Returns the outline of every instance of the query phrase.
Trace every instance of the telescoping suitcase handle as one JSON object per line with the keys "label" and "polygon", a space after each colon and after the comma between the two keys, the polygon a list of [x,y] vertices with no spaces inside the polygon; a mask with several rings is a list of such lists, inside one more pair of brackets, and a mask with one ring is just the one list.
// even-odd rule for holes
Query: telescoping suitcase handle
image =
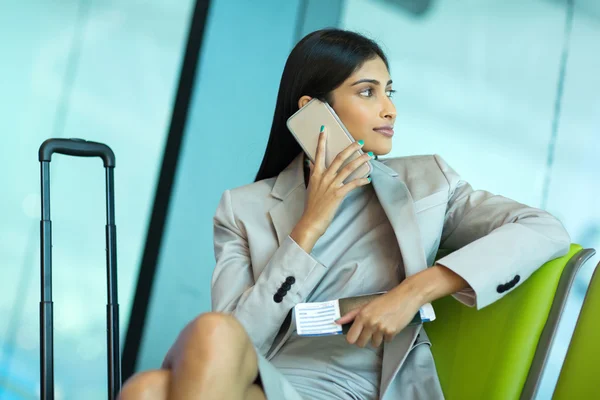
{"label": "telescoping suitcase handle", "polygon": [[106,145],[102,143],[88,141],[81,139],[49,139],[43,142],[39,150],[39,162],[47,161],[50,162],[53,153],[57,153],[79,157],[99,157],[103,159],[104,164],[104,168],[115,167],[115,156],[112,150]]}
{"label": "telescoping suitcase handle", "polygon": [[106,230],[107,293],[107,327],[108,399],[115,400],[121,388],[121,370],[119,338],[119,309],[117,291],[116,232],[116,227],[114,217],[114,177],[115,157],[113,151],[105,144],[77,139],[48,139],[41,144],[39,151],[39,160],[41,164],[42,215],[41,222],[41,290],[40,313],[40,371],[41,399],[46,400],[54,400],[53,326],[52,277],[52,233],[50,213],[50,179],[49,166],[52,154],[56,153],[79,157],[102,157],[106,171],[106,213],[107,217]]}

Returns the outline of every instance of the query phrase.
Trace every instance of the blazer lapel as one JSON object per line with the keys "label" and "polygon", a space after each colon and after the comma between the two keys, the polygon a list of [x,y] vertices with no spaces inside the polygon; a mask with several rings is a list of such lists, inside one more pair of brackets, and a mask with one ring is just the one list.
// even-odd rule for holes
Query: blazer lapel
{"label": "blazer lapel", "polygon": [[394,390],[391,390],[389,394],[387,393],[390,386],[405,360],[421,329],[422,325],[416,326],[408,326],[402,331],[390,342],[384,342],[382,366],[379,399],[395,399]]}
{"label": "blazer lapel", "polygon": [[[389,220],[396,237],[403,261],[406,277],[413,275],[427,268],[426,259],[420,236],[418,223],[414,209],[412,197],[405,183],[400,179],[395,171],[378,161],[372,161],[373,169],[371,176],[373,186],[379,201]],[[380,389],[380,399],[384,398],[389,387],[407,356],[412,345],[421,329],[422,325],[407,327],[390,342],[385,342],[383,351],[382,370]]]}
{"label": "blazer lapel", "polygon": [[413,203],[412,197],[406,185],[398,176],[396,172],[382,163],[377,161],[371,161],[374,167],[371,175],[372,179],[372,184],[377,195],[378,199],[388,218],[394,231],[401,253],[404,265],[406,277],[417,273],[427,268],[425,253],[422,243]]}

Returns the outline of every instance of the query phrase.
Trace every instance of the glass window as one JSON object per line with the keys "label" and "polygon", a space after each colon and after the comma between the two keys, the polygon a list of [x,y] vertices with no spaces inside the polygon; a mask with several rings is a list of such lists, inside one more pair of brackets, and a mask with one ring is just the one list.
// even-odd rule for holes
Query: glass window
{"label": "glass window", "polygon": [[[0,30],[3,61],[0,65],[2,108],[0,121],[2,169],[0,175],[3,190],[0,211],[0,345],[0,399],[39,399],[39,322],[40,276],[39,255],[40,182],[37,152],[42,141],[50,137],[77,137],[107,143],[116,153],[115,179],[121,342],[122,346],[135,286],[179,75],[193,3],[189,0],[174,2],[156,0],[140,2],[56,2],[30,1],[5,4],[0,12]],[[51,164],[51,192],[53,231],[53,288],[55,336],[55,381],[57,398],[98,399],[106,397],[106,305],[104,168],[100,159],[78,159],[55,155]]]}

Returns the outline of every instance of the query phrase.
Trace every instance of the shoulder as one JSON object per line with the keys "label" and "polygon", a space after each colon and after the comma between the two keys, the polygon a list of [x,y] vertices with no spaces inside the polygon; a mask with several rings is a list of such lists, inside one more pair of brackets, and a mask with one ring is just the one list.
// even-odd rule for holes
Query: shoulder
{"label": "shoulder", "polygon": [[399,174],[401,178],[418,177],[422,178],[433,177],[444,177],[448,174],[454,172],[441,156],[436,154],[432,154],[430,155],[417,155],[401,157],[394,157],[379,159],[382,163],[391,168]]}
{"label": "shoulder", "polygon": [[398,172],[408,167],[418,167],[416,166],[427,167],[436,164],[434,159],[436,155],[431,154],[429,155],[417,155],[398,157],[388,157],[380,158],[379,161],[392,168]]}
{"label": "shoulder", "polygon": [[238,214],[239,212],[250,211],[256,212],[263,209],[267,210],[275,203],[275,199],[270,195],[277,177],[267,179],[226,190],[222,195],[220,205],[221,208],[227,203]]}
{"label": "shoulder", "polygon": [[251,183],[241,186],[230,189],[229,190],[232,196],[237,198],[241,197],[264,198],[269,196],[271,192],[276,181],[277,177],[266,179]]}
{"label": "shoulder", "polygon": [[440,155],[434,154],[428,155],[418,155],[402,157],[393,157],[380,159],[381,162],[398,173],[399,178],[404,181],[413,193],[419,192],[423,192],[421,195],[438,191],[447,190],[455,186],[460,179],[458,175],[445,161]]}

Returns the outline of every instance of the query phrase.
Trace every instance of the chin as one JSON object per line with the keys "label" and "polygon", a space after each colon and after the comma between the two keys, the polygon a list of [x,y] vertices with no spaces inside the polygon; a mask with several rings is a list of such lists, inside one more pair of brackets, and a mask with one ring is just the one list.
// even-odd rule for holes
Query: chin
{"label": "chin", "polygon": [[377,145],[372,147],[369,151],[372,151],[375,155],[380,156],[384,156],[390,153],[392,149],[391,140],[390,143],[380,144]]}
{"label": "chin", "polygon": [[375,154],[379,156],[384,156],[390,153],[392,149],[391,145],[380,151],[374,151],[374,155]]}
{"label": "chin", "polygon": [[392,148],[392,139],[381,136],[376,134],[378,136],[371,136],[364,139],[366,143],[362,150],[366,153],[370,151],[374,153],[375,155],[379,156],[383,156],[391,152]]}

